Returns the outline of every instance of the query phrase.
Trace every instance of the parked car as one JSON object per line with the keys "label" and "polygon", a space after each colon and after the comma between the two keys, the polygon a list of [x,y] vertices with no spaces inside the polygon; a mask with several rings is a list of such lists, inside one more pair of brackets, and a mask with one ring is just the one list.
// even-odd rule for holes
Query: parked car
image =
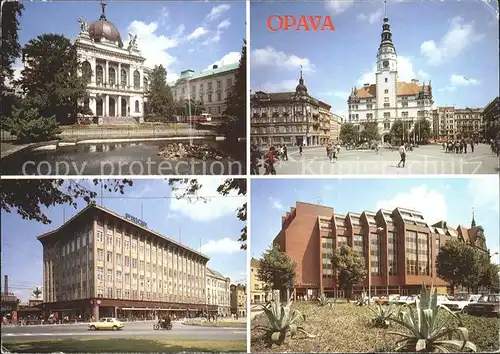
{"label": "parked car", "polygon": [[93,322],[89,324],[89,329],[92,330],[100,330],[104,329],[104,330],[108,329],[113,330],[120,330],[124,328],[124,324],[115,318],[107,317],[103,317],[97,322]]}
{"label": "parked car", "polygon": [[488,295],[482,295],[476,303],[472,303],[467,306],[467,313],[473,315],[495,315],[500,317],[500,294],[492,294]]}
{"label": "parked car", "polygon": [[453,311],[463,312],[466,313],[468,305],[472,304],[477,302],[481,296],[482,295],[472,295],[460,294],[462,295],[455,296],[454,299],[450,299],[447,301],[442,302],[441,304]]}

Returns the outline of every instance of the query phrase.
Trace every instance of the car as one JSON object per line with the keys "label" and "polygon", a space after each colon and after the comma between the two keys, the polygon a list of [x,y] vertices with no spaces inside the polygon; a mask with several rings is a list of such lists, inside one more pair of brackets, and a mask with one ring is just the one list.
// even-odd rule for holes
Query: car
{"label": "car", "polygon": [[473,315],[495,315],[500,317],[500,294],[491,294],[489,295],[483,295],[479,298],[477,302],[469,304],[467,307],[467,313]]}
{"label": "car", "polygon": [[468,305],[472,304],[477,302],[481,296],[482,295],[473,295],[461,294],[456,296],[455,296],[453,300],[451,300],[440,302],[442,303],[440,304],[445,306],[449,309],[453,311],[463,312],[466,313],[468,309]]}
{"label": "car", "polygon": [[107,330],[105,329],[114,330],[120,330],[124,328],[124,324],[115,318],[109,317],[103,317],[98,321],[89,323],[89,330]]}

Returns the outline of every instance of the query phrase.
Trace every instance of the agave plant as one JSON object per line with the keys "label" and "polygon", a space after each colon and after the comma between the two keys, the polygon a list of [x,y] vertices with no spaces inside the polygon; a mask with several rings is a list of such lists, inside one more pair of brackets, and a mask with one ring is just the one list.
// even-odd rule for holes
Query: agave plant
{"label": "agave plant", "polygon": [[291,309],[292,301],[288,302],[286,305],[282,305],[279,301],[274,300],[263,306],[262,308],[267,317],[268,324],[264,326],[257,326],[253,329],[265,331],[263,337],[272,345],[273,343],[278,345],[283,344],[289,332],[291,339],[299,332],[303,333],[309,338],[314,338],[315,336],[308,334],[303,327],[297,326],[299,321],[304,321],[305,317],[299,311]]}
{"label": "agave plant", "polygon": [[364,306],[369,305],[370,301],[370,300],[367,293],[365,292],[363,292],[356,303],[356,305],[360,306]]}
{"label": "agave plant", "polygon": [[332,306],[332,301],[329,299],[327,297],[325,293],[320,293],[318,296],[317,300],[318,300],[320,306]]}
{"label": "agave plant", "polygon": [[380,304],[378,304],[377,311],[376,311],[371,308],[370,309],[375,315],[375,317],[371,319],[371,324],[375,327],[381,328],[385,328],[389,327],[390,323],[390,319],[394,317],[395,315],[394,309],[393,305],[390,306],[385,308]]}
{"label": "agave plant", "polygon": [[[465,349],[475,352],[477,346],[468,340],[468,330],[464,327],[460,318],[445,306],[438,305],[437,300],[437,290],[429,289],[422,285],[420,297],[415,303],[415,307],[411,307],[407,305],[403,305],[397,315],[389,320],[399,324],[408,330],[409,333],[393,332],[386,333],[403,337],[395,343],[397,346],[396,351],[425,352],[449,352],[448,347],[454,347],[461,351]],[[438,313],[440,310],[445,311],[450,317],[442,324],[437,324]],[[459,324],[453,325],[454,319]],[[408,311],[404,311],[403,308],[408,308]],[[454,335],[459,339],[453,339]]]}

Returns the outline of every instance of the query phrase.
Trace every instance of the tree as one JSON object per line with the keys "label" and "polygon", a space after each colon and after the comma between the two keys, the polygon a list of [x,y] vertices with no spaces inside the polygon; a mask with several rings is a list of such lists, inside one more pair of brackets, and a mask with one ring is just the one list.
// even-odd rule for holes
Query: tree
{"label": "tree", "polygon": [[246,58],[247,53],[246,40],[243,40],[242,52],[240,57],[239,66],[235,75],[235,81],[226,101],[227,106],[222,118],[222,122],[218,127],[218,131],[228,139],[231,144],[234,144],[238,142],[238,138],[246,138],[247,119],[246,118],[247,93]]}
{"label": "tree", "polygon": [[500,266],[488,262],[487,266],[483,269],[483,273],[481,277],[480,285],[488,289],[492,293],[500,293]]}
{"label": "tree", "polygon": [[[177,199],[186,199],[191,202],[201,200],[206,202],[208,198],[196,196],[202,186],[197,179],[192,179],[186,178],[184,179],[169,179],[169,184],[173,191],[180,191],[182,186],[182,193],[178,193],[176,196]],[[239,196],[246,196],[247,188],[246,179],[242,178],[238,178],[236,179],[225,179],[223,183],[217,187],[217,192],[226,197],[232,191],[236,191]],[[247,204],[246,202],[236,210],[238,219],[246,224],[242,229],[238,241],[241,242],[241,249],[247,249],[246,241],[247,239],[247,228],[246,223],[247,219]]]}
{"label": "tree", "polygon": [[149,78],[149,83],[148,90],[146,94],[147,102],[147,115],[151,116],[160,117],[166,119],[176,114],[176,107],[171,90],[167,83],[167,70],[161,65],[156,65],[151,71]]}
{"label": "tree", "polygon": [[380,136],[377,122],[365,122],[363,126],[363,130],[362,130],[360,135],[361,139],[362,139],[368,142],[374,141],[378,141],[380,140]]}
{"label": "tree", "polygon": [[420,143],[427,143],[432,136],[432,130],[430,122],[425,118],[420,118],[413,127],[412,136],[416,137],[415,140],[416,141]]}
{"label": "tree", "polygon": [[409,134],[408,131],[407,124],[401,120],[399,119],[392,124],[389,134],[391,138],[391,144],[393,145],[401,143],[408,139]]}
{"label": "tree", "polygon": [[187,116],[190,115],[194,116],[201,115],[204,111],[204,104],[202,101],[198,101],[192,98],[191,99],[187,99],[179,103],[177,109],[179,115]]}
{"label": "tree", "polygon": [[14,72],[13,65],[20,56],[21,52],[21,48],[18,35],[19,25],[19,18],[22,14],[24,7],[21,2],[17,1],[7,2],[2,1],[1,8],[2,48],[1,63],[0,92],[1,98],[0,113],[1,117],[10,117],[12,113],[12,106],[15,99],[14,91],[11,85],[6,83],[11,83],[14,77]]}
{"label": "tree", "polygon": [[442,279],[450,283],[452,294],[454,294],[455,287],[460,285],[465,286],[471,286],[471,277],[478,276],[477,274],[473,274],[475,268],[477,270],[476,257],[474,249],[464,243],[457,240],[452,240],[445,243],[439,250],[436,260],[436,267],[437,275]]}
{"label": "tree", "polygon": [[60,128],[54,116],[46,117],[40,116],[39,110],[33,105],[29,104],[30,98],[26,98],[21,101],[21,107],[13,107],[13,116],[4,120],[4,125],[15,137],[16,135],[18,141],[27,143],[50,140],[60,133]]}
{"label": "tree", "polygon": [[368,275],[366,268],[364,258],[357,255],[348,245],[342,245],[339,249],[335,249],[331,259],[333,268],[339,288],[343,289],[347,295],[347,300],[350,301],[353,286],[362,281]]}
{"label": "tree", "polygon": [[275,290],[282,290],[286,289],[286,297],[288,302],[290,296],[290,291],[295,285],[296,272],[295,271],[296,265],[289,255],[284,252],[282,252],[278,246],[272,245],[264,253],[260,261],[259,260],[258,276],[260,280],[270,285]]}
{"label": "tree", "polygon": [[353,144],[356,142],[358,135],[358,130],[354,124],[350,123],[345,123],[341,125],[341,127],[339,135],[339,139],[345,144]]}
{"label": "tree", "polygon": [[86,100],[90,99],[87,90],[88,76],[80,74],[82,67],[77,55],[76,47],[69,38],[56,34],[43,34],[29,41],[23,48],[23,60],[26,64],[21,76],[18,81],[26,96],[34,106],[38,108],[41,117],[49,117],[54,116],[59,124],[75,123],[79,114],[93,114],[82,103]]}
{"label": "tree", "polygon": [[[0,204],[1,210],[10,213],[14,208],[23,219],[38,221],[46,225],[52,222],[41,208],[41,206],[48,208],[52,206],[67,204],[76,209],[78,200],[82,199],[87,203],[91,203],[95,200],[97,193],[86,188],[73,180],[23,179],[2,179],[0,182]],[[92,184],[102,186],[103,190],[123,194],[127,185],[132,186],[133,182],[127,179],[119,180],[106,180],[94,179]]]}

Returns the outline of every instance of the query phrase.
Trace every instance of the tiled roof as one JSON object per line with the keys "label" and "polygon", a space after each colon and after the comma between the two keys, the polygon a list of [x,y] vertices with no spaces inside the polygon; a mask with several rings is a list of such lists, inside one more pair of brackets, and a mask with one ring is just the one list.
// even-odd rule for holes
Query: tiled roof
{"label": "tiled roof", "polygon": [[207,272],[211,275],[215,277],[223,278],[227,278],[219,272],[218,272],[207,267]]}
{"label": "tiled roof", "polygon": [[[260,93],[264,95],[265,95],[266,100],[273,101],[287,101],[291,100],[293,95],[295,95],[295,92],[287,92],[269,93],[258,91]],[[252,94],[250,99],[254,99],[256,98],[256,94]]]}
{"label": "tiled roof", "polygon": [[[408,96],[417,95],[421,91],[423,86],[420,85],[415,82],[397,82],[397,96]],[[358,98],[376,98],[376,84],[369,84],[371,85],[361,87],[355,91],[355,96]]]}
{"label": "tiled roof", "polygon": [[191,70],[186,70],[182,72],[180,77],[179,80],[185,79],[188,78],[191,80],[198,79],[214,75],[222,74],[226,73],[230,71],[237,70],[239,66],[239,62],[231,64],[220,66],[214,69],[212,68],[207,69],[199,72],[195,72]]}
{"label": "tiled roof", "polygon": [[371,84],[371,85],[360,88],[356,90],[355,95],[358,98],[375,98],[376,96],[376,84]]}

